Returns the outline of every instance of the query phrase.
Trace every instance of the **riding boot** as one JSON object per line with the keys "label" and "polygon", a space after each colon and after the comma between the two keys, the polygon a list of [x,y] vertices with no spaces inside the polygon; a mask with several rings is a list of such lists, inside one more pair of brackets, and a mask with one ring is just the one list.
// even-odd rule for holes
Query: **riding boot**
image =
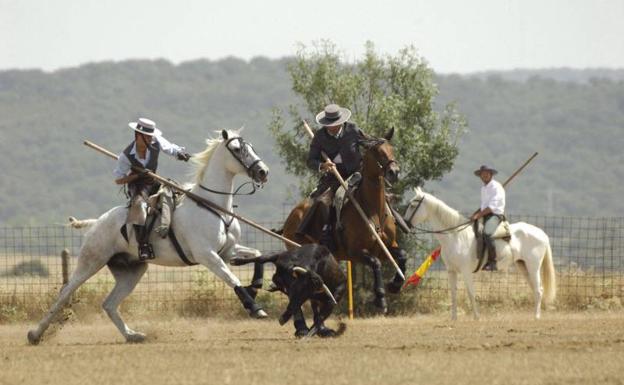
{"label": "riding boot", "polygon": [[323,228],[319,242],[319,244],[324,246],[327,247],[333,254],[336,250],[336,246],[333,235],[333,229],[331,225],[330,224],[326,224]]}
{"label": "riding boot", "polygon": [[311,206],[306,212],[295,233],[295,235],[300,236],[305,236],[307,232],[307,228],[310,224],[311,221],[315,214],[317,209],[322,203],[317,199],[315,199]]}
{"label": "riding boot", "polygon": [[333,254],[337,248],[334,238],[333,229],[333,225],[336,220],[336,216],[335,211],[333,207],[329,207],[329,212],[328,219],[326,223],[323,227],[319,241],[319,244],[323,245],[329,249]]}
{"label": "riding boot", "polygon": [[485,245],[487,250],[488,258],[486,265],[483,268],[483,270],[488,271],[497,271],[496,256],[496,249],[494,244],[494,240],[490,237],[489,236],[485,236]]}
{"label": "riding boot", "polygon": [[146,226],[139,225],[135,224],[134,227],[136,238],[138,245],[138,253],[140,261],[144,261],[148,259],[152,259],[154,258],[152,245],[147,242],[148,234],[146,234]]}

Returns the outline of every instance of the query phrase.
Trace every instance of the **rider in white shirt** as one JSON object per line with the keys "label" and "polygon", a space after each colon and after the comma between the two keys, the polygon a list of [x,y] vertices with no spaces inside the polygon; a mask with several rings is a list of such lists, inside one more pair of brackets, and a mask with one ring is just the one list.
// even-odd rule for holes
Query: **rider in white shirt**
{"label": "rider in white shirt", "polygon": [[483,269],[492,271],[496,270],[496,251],[492,237],[499,225],[504,220],[505,198],[505,191],[502,185],[497,181],[493,179],[493,175],[497,174],[497,170],[483,164],[479,169],[474,171],[475,175],[480,177],[484,185],[481,188],[481,205],[479,211],[472,215],[471,220],[478,220],[483,218],[483,234],[486,247],[488,251],[488,260]]}
{"label": "rider in white shirt", "polygon": [[[127,185],[127,194],[130,199],[129,206],[129,212],[134,208],[140,215],[128,222],[133,224],[139,248],[138,252],[140,260],[148,259],[153,257],[152,248],[148,241],[149,236],[146,227],[148,197],[158,191],[160,184],[144,173],[136,172],[136,168],[156,172],[160,151],[183,161],[188,161],[191,156],[184,148],[170,142],[163,137],[161,132],[151,119],[141,118],[136,122],[129,122],[129,126],[134,132],[134,141],[127,146],[119,155],[117,165],[113,172],[116,184]],[[162,202],[161,226],[156,230],[164,238],[169,228],[170,218],[170,207],[173,203],[169,200]]]}

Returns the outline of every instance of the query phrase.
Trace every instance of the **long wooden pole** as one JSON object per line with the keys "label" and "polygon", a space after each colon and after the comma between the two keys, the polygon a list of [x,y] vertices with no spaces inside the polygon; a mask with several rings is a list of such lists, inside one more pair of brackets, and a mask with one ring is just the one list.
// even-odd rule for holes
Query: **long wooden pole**
{"label": "long wooden pole", "polygon": [[[172,182],[148,170],[133,166],[133,169],[138,172],[144,172],[151,177],[161,183],[177,190],[185,194],[195,201],[200,201],[207,206],[218,211],[231,216],[251,226],[256,229],[291,245],[299,248],[301,245],[287,238],[273,232],[258,224],[222,207],[196,194],[191,192]],[[117,155],[89,141],[84,140],[85,145],[114,159],[118,159]]]}
{"label": "long wooden pole", "polygon": [[538,152],[535,152],[532,156],[507,179],[502,185],[505,187],[533,160],[538,154]]}
{"label": "long wooden pole", "polygon": [[[367,227],[374,236],[377,243],[383,251],[386,256],[393,265],[400,277],[405,281],[405,277],[403,273],[392,256],[379,235],[363,210],[356,200],[336,168],[332,167],[330,170],[344,189],[352,203],[361,217],[368,226]],[[304,127],[312,139],[315,135],[304,119],[303,121]],[[324,160],[329,160],[328,156],[324,152],[320,152]]]}

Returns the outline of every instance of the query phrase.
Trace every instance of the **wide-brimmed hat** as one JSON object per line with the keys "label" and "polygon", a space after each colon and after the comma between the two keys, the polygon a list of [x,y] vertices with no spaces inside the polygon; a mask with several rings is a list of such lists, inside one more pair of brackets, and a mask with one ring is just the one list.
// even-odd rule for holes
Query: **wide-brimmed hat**
{"label": "wide-brimmed hat", "polygon": [[337,126],[345,122],[349,119],[351,115],[351,111],[336,104],[330,104],[325,107],[323,111],[316,115],[316,121],[319,125],[326,126]]}
{"label": "wide-brimmed hat", "polygon": [[160,136],[162,133],[156,126],[155,122],[149,119],[145,118],[139,118],[137,122],[131,122],[127,125],[131,128],[137,132],[147,135],[152,136]]}
{"label": "wide-brimmed hat", "polygon": [[479,169],[474,171],[474,175],[479,176],[480,176],[481,172],[486,171],[490,171],[492,174],[493,175],[497,174],[499,172],[497,170],[490,167],[486,165],[481,165]]}

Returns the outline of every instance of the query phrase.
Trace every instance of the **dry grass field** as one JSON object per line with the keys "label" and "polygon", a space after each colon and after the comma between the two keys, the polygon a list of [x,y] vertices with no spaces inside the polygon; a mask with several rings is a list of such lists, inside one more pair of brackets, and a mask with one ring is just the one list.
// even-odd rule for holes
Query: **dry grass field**
{"label": "dry grass field", "polygon": [[446,384],[624,384],[624,312],[589,312],[546,312],[542,320],[536,321],[526,312],[484,314],[482,321],[473,321],[465,314],[454,324],[444,315],[357,319],[349,322],[346,333],[340,338],[295,340],[291,326],[280,327],[274,319],[263,321],[209,318],[129,318],[131,326],[148,333],[150,339],[139,345],[125,344],[113,325],[97,314],[67,324],[39,346],[27,346],[26,333],[33,324],[15,323],[0,325],[0,384],[194,384]]}

